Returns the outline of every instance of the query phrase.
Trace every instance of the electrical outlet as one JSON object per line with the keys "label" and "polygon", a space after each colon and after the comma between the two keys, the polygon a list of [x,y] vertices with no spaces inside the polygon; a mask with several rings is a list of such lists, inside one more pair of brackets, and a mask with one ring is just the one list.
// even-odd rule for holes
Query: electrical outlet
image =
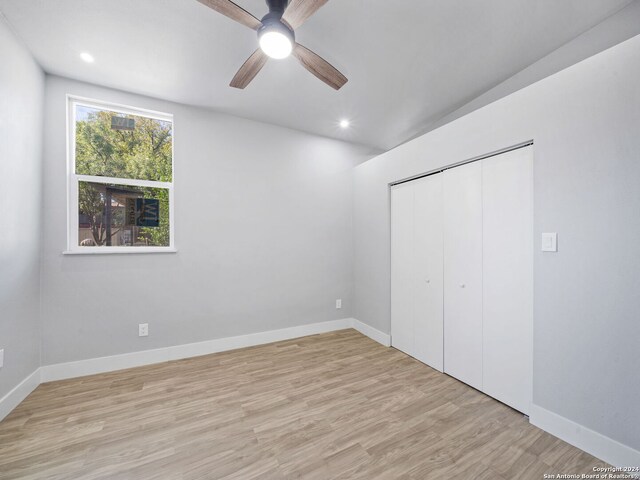
{"label": "electrical outlet", "polygon": [[2,368],[4,363],[4,349],[0,349],[0,368]]}
{"label": "electrical outlet", "polygon": [[341,309],[342,307],[342,300],[340,299],[336,299],[336,309]]}
{"label": "electrical outlet", "polygon": [[148,323],[142,323],[144,324],[139,324],[139,335],[140,337],[144,337],[149,335],[149,328]]}

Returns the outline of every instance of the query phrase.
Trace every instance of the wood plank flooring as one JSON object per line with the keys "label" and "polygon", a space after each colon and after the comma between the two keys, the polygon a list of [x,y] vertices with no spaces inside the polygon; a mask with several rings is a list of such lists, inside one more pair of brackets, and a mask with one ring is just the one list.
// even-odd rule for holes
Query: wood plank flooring
{"label": "wood plank flooring", "polygon": [[385,348],[351,329],[256,347],[42,385],[0,424],[0,479],[160,479],[164,480],[219,479],[394,479],[417,480],[432,479],[517,480],[542,479],[544,473],[589,473],[600,461],[529,424],[522,415],[450,377],[437,372],[395,349]]}

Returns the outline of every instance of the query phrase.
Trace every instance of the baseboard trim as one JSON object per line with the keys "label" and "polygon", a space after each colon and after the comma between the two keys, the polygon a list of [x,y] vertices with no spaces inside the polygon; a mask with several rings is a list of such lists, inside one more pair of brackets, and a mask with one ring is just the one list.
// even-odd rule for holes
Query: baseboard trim
{"label": "baseboard trim", "polygon": [[350,328],[354,320],[350,318],[316,323],[269,331],[186,344],[136,352],[42,366],[41,371],[41,382],[47,382],[79,377],[125,369],[215,353],[323,333]]}
{"label": "baseboard trim", "polygon": [[384,333],[354,318],[353,317],[351,326],[358,331],[364,335],[376,341],[384,346],[389,347],[390,345],[390,335]]}
{"label": "baseboard trim", "polygon": [[41,381],[40,373],[40,368],[38,368],[0,399],[0,422],[32,392],[37,388]]}
{"label": "baseboard trim", "polygon": [[574,446],[616,467],[635,467],[640,466],[640,452],[632,448],[559,415],[534,404],[531,404],[530,423]]}
{"label": "baseboard trim", "polygon": [[[335,320],[246,335],[224,338],[139,352],[43,366],[36,370],[0,399],[0,421],[4,418],[42,383],[47,382],[84,376],[174,360],[198,356],[334,331],[353,328],[364,335],[385,346],[390,346],[390,336],[354,318]],[[530,423],[616,467],[640,466],[640,452],[539,406],[531,404]]]}

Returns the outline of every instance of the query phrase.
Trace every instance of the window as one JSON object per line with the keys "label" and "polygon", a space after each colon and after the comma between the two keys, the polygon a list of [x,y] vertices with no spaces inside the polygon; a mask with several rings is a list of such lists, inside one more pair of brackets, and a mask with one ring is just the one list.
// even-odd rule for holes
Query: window
{"label": "window", "polygon": [[69,174],[68,253],[100,253],[167,252],[174,251],[173,218],[173,120],[171,115],[106,104],[69,96],[69,149],[68,170]]}

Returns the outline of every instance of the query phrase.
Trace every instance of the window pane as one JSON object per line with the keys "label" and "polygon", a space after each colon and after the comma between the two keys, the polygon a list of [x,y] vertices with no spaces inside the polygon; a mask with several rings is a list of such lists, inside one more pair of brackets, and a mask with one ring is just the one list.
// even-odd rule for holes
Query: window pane
{"label": "window pane", "polygon": [[75,112],[76,131],[75,140],[75,153],[76,173],[78,174],[170,182],[172,178],[172,122],[131,115],[80,105],[76,105]]}
{"label": "window pane", "polygon": [[102,184],[79,181],[79,246],[170,246],[169,209],[169,189],[108,184]]}

